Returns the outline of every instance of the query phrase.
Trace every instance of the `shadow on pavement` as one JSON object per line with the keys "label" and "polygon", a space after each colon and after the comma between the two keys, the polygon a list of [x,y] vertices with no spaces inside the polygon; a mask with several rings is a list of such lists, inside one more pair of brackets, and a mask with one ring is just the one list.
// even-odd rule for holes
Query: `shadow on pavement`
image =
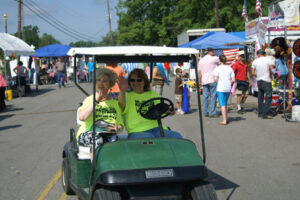
{"label": "shadow on pavement", "polygon": [[13,105],[7,105],[5,109],[4,110],[0,112],[0,114],[8,112],[17,111],[24,110],[24,108],[17,108]]}
{"label": "shadow on pavement", "polygon": [[[15,115],[13,114],[9,114],[7,115],[0,115],[0,121],[4,120],[13,116]],[[1,128],[1,127],[0,126],[0,128]]]}
{"label": "shadow on pavement", "polygon": [[229,123],[236,121],[247,120],[245,118],[241,117],[230,117],[228,118],[228,122],[231,122]]}
{"label": "shadow on pavement", "polygon": [[227,198],[225,199],[228,200],[229,200],[235,191],[239,186],[239,185],[229,180],[224,177],[221,176],[210,170],[208,170],[208,172],[209,176],[207,180],[212,184],[216,190],[227,190],[232,189]]}
{"label": "shadow on pavement", "polygon": [[18,125],[12,125],[0,127],[0,131],[6,130],[7,129],[18,128],[22,126],[21,124],[16,124]]}
{"label": "shadow on pavement", "polygon": [[34,90],[33,89],[29,95],[28,93],[25,97],[24,95],[25,99],[27,97],[33,97],[37,96],[42,95],[53,90],[56,90],[53,88],[39,88],[38,91]]}

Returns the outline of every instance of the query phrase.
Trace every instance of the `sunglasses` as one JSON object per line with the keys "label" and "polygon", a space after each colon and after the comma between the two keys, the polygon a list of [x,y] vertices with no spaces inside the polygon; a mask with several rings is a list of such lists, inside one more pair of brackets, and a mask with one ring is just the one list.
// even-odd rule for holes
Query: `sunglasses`
{"label": "sunglasses", "polygon": [[144,80],[140,78],[141,79],[129,79],[130,82],[142,82]]}

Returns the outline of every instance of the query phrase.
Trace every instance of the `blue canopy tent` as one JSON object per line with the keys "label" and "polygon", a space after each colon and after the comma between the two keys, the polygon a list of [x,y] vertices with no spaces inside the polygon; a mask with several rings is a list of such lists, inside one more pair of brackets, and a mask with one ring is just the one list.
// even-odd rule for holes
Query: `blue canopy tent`
{"label": "blue canopy tent", "polygon": [[228,49],[239,48],[243,48],[243,46],[242,45],[228,46],[223,45],[227,43],[242,42],[246,40],[228,33],[222,32],[217,32],[203,39],[196,42],[191,45],[191,48],[200,49],[206,49],[210,47],[210,48],[217,49]]}
{"label": "blue canopy tent", "polygon": [[195,39],[185,44],[184,44],[177,47],[187,48],[191,48],[191,47],[194,43],[198,43],[197,42],[206,38],[216,33],[214,32],[210,32],[206,33],[206,34]]}
{"label": "blue canopy tent", "polygon": [[228,32],[228,34],[235,35],[233,36],[239,37],[245,40],[247,40],[246,35],[245,37],[245,32],[243,31],[241,32]]}
{"label": "blue canopy tent", "polygon": [[67,54],[71,47],[66,45],[54,44],[46,46],[40,48],[36,50],[36,56],[39,57],[54,57],[63,56],[67,56]]}

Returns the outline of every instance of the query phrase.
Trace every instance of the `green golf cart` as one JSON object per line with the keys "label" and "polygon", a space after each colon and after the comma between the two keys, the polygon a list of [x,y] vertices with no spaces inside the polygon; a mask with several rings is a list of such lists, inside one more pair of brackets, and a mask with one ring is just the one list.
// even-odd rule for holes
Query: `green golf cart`
{"label": "green golf cart", "polygon": [[[163,200],[171,199],[198,200],[213,200],[217,199],[216,193],[213,185],[205,180],[208,176],[208,172],[205,166],[205,147],[202,120],[199,85],[197,85],[198,104],[200,123],[202,150],[202,159],[199,154],[195,145],[191,140],[183,139],[165,138],[162,126],[161,119],[169,115],[168,110],[174,109],[173,102],[165,98],[157,98],[148,100],[141,105],[140,112],[141,116],[148,119],[157,120],[160,127],[161,138],[131,139],[122,139],[113,133],[106,133],[105,122],[94,121],[93,130],[93,141],[96,133],[101,135],[103,139],[103,143],[98,147],[92,146],[93,158],[89,157],[89,148],[78,146],[76,139],[76,134],[74,129],[70,129],[70,140],[65,144],[62,155],[63,159],[62,166],[62,182],[63,188],[66,194],[71,195],[75,194],[82,200]],[[107,63],[111,62],[126,63],[187,62],[192,61],[196,66],[196,54],[198,53],[197,49],[147,46],[118,46],[112,47],[71,48],[68,54],[75,57],[74,62],[74,66],[76,66],[76,59],[77,55],[89,55],[94,57],[94,63]],[[89,94],[77,84],[76,84],[79,89],[87,95]],[[95,94],[96,87],[94,82],[93,89]],[[74,68],[74,74],[76,74],[76,67]],[[153,64],[150,65],[152,70]]]}

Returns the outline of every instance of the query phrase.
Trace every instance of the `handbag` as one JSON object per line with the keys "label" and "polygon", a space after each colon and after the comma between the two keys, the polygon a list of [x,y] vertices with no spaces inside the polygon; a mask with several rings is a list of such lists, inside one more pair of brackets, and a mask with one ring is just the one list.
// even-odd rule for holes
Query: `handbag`
{"label": "handbag", "polygon": [[248,90],[249,86],[249,82],[247,81],[243,81],[237,80],[237,89],[243,91],[244,91]]}

